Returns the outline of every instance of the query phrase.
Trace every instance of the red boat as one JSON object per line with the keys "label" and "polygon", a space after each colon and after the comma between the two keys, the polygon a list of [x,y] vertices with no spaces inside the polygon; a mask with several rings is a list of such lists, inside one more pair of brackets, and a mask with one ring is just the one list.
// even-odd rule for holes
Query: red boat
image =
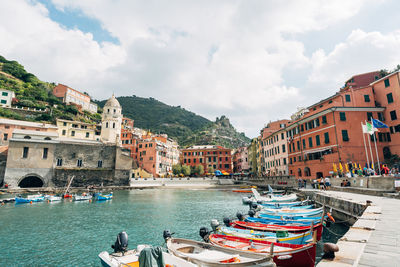
{"label": "red boat", "polygon": [[252,191],[247,189],[235,189],[233,190],[232,191],[232,192],[243,193],[252,193]]}
{"label": "red boat", "polygon": [[258,253],[262,254],[271,252],[271,244],[273,244],[273,259],[277,266],[282,267],[315,267],[316,249],[316,243],[314,243],[303,245],[299,245],[283,243],[275,243],[267,241],[252,240],[247,238],[215,234],[210,234],[209,239],[210,243],[220,247],[231,248],[243,251]]}
{"label": "red boat", "polygon": [[63,198],[71,198],[74,197],[70,194],[64,194]]}
{"label": "red boat", "polygon": [[[232,227],[240,229],[247,229],[261,231],[267,231],[271,232],[282,231],[287,231],[291,233],[303,233],[311,230],[311,226],[307,226],[291,225],[266,224],[254,222],[238,221],[233,221],[231,224]],[[322,236],[323,225],[320,223],[317,224],[313,226],[314,229],[317,233],[316,237],[317,241],[321,240]]]}

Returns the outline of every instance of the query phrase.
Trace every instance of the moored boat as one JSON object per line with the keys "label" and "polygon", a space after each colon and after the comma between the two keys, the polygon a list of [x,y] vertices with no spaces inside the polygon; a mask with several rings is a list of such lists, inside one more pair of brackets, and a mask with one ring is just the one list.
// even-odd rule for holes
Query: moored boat
{"label": "moored boat", "polygon": [[300,245],[281,243],[276,243],[232,236],[212,234],[208,237],[209,242],[214,245],[226,248],[230,248],[246,252],[251,252],[255,254],[262,254],[273,255],[273,259],[277,266],[284,267],[290,267],[294,266],[303,267],[315,267],[316,243]]}
{"label": "moored boat", "polygon": [[107,200],[111,200],[113,197],[113,193],[108,193],[110,194],[98,194],[97,193],[96,198],[98,201]]}
{"label": "moored boat", "polygon": [[92,199],[92,195],[87,194],[84,194],[80,195],[74,195],[73,198],[74,201],[87,201]]}
{"label": "moored boat", "polygon": [[47,197],[47,200],[51,202],[61,201],[62,199],[62,197],[54,195],[51,195]]}
{"label": "moored boat", "polygon": [[191,262],[199,266],[209,267],[220,266],[271,266],[276,266],[269,255],[257,254],[252,253],[219,246],[215,246],[208,243],[200,242],[192,240],[177,238],[167,238],[166,241],[169,252],[176,256]]}
{"label": "moored boat", "polygon": [[261,196],[257,190],[253,188],[252,187],[252,192],[254,197],[257,202],[267,203],[280,202],[291,202],[296,200],[297,199],[297,195],[293,193],[294,194],[286,195],[273,195]]}
{"label": "moored boat", "polygon": [[18,203],[26,203],[37,202],[41,202],[45,199],[43,195],[29,195],[25,198],[21,196],[15,197],[15,202]]}

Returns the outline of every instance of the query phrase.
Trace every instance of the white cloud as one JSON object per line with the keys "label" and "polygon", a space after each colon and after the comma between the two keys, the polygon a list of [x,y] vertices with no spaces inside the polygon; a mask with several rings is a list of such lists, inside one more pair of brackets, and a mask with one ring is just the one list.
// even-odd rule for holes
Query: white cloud
{"label": "white cloud", "polygon": [[[176,0],[166,1],[94,0],[83,1],[52,0],[59,10],[76,10],[99,21],[104,29],[119,40],[119,44],[101,43],[94,41],[92,36],[77,29],[66,29],[50,19],[45,7],[33,1],[6,1],[0,11],[0,35],[4,41],[0,42],[0,54],[18,60],[32,72],[45,80],[65,83],[78,89],[87,91],[98,99],[104,99],[113,91],[118,95],[128,95],[151,96],[172,105],[179,105],[212,119],[223,114],[227,115],[236,127],[254,137],[266,122],[288,116],[294,111],[299,102],[307,98],[309,92],[295,85],[286,85],[283,75],[284,70],[299,71],[312,70],[309,84],[338,81],[338,77],[331,77],[330,68],[338,70],[345,58],[334,56],[350,45],[350,41],[362,43],[365,37],[353,33],[352,37],[329,53],[321,49],[308,58],[304,53],[304,45],[293,37],[297,34],[322,30],[353,17],[367,1],[313,1],[309,0],[275,1],[222,1],[180,1]],[[382,40],[384,46],[390,40]]]}

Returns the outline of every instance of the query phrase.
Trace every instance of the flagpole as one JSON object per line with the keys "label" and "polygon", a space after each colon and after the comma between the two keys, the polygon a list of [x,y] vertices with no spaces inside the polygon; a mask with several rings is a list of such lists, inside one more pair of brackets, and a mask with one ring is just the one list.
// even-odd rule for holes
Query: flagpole
{"label": "flagpole", "polygon": [[360,122],[362,127],[362,132],[364,144],[366,156],[368,165],[369,167],[369,158],[366,144],[365,137],[364,128],[362,122]]}
{"label": "flagpole", "polygon": [[373,133],[374,137],[375,147],[377,159],[378,165],[379,175],[381,175],[381,171],[380,166],[379,157],[377,147],[377,143],[376,134],[374,131],[374,135]]}
{"label": "flagpole", "polygon": [[[371,168],[374,163],[373,155],[371,147],[370,138],[367,138],[369,146],[370,153],[371,157],[371,161],[372,165],[370,166],[367,167],[370,168]],[[366,124],[366,121],[365,122]]]}

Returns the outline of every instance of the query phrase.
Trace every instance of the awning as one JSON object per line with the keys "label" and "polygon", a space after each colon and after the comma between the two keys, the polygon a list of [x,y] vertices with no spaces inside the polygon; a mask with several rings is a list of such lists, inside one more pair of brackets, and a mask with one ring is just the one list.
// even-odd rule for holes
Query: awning
{"label": "awning", "polygon": [[322,148],[310,150],[304,152],[304,154],[308,154],[313,153],[322,152],[332,150],[332,147],[328,147],[326,148]]}

